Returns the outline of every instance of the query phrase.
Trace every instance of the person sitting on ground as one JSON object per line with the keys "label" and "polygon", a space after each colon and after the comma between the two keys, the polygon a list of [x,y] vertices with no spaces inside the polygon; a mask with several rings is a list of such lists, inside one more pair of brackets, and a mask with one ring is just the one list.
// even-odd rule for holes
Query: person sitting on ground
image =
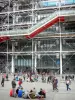
{"label": "person sitting on ground", "polygon": [[25,89],[24,94],[23,92],[22,98],[26,99],[30,99],[29,98],[28,94],[29,96],[29,91]]}
{"label": "person sitting on ground", "polygon": [[32,91],[36,94],[36,91],[35,86]]}
{"label": "person sitting on ground", "polygon": [[25,91],[24,92],[23,88],[22,88],[18,90],[18,97],[20,97],[20,98],[24,95]]}
{"label": "person sitting on ground", "polygon": [[35,99],[36,97],[36,95],[33,90],[30,90],[29,94],[28,95],[29,99]]}
{"label": "person sitting on ground", "polygon": [[46,98],[46,94],[45,89],[44,91],[41,87],[39,94],[38,92],[39,96],[39,97],[44,98]]}
{"label": "person sitting on ground", "polygon": [[18,95],[18,92],[20,88],[19,86],[16,90],[16,94]]}

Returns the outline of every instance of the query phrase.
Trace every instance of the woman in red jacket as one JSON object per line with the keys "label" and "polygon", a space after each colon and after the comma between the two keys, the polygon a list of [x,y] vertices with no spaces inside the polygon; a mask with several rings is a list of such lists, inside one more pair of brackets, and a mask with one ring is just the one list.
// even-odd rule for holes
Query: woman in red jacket
{"label": "woman in red jacket", "polygon": [[19,79],[18,83],[19,87],[23,87],[21,86],[22,82],[22,79]]}

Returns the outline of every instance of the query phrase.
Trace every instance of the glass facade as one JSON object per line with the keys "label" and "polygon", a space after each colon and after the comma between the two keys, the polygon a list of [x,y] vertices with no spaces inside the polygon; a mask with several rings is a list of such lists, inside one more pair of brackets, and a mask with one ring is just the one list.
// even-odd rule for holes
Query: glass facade
{"label": "glass facade", "polygon": [[[7,66],[9,70],[10,71],[11,71],[11,67],[15,66],[14,67],[14,71],[18,72],[19,71],[47,71],[45,72],[51,71],[62,74],[63,73],[74,73],[75,67],[74,69],[75,51],[75,0],[23,0],[15,1],[9,0],[5,0],[5,3],[3,0],[0,4],[1,6],[3,3],[3,7],[1,7],[0,14],[0,35],[8,35],[10,36],[10,40],[0,43],[0,57],[3,57],[0,59],[0,63],[2,58],[4,59],[4,63],[5,65],[1,71]],[[26,38],[26,36],[27,34],[29,39]],[[14,65],[12,66],[12,63],[13,61]],[[3,66],[3,63],[0,64]],[[13,59],[14,57],[14,61]]]}

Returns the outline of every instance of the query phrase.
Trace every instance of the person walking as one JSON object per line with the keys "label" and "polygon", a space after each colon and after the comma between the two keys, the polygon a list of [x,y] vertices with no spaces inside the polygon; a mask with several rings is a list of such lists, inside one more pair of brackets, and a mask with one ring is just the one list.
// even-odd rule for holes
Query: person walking
{"label": "person walking", "polygon": [[4,86],[4,81],[5,81],[3,76],[2,75],[2,79],[1,84],[3,88]]}
{"label": "person walking", "polygon": [[70,80],[68,78],[66,81],[66,85],[67,91],[72,89],[69,87],[70,83]]}
{"label": "person walking", "polygon": [[8,81],[8,74],[6,74],[6,81]]}
{"label": "person walking", "polygon": [[24,82],[25,80],[25,73],[23,76]]}
{"label": "person walking", "polygon": [[57,89],[58,85],[58,80],[55,76],[52,81],[53,91],[56,91],[54,90],[58,91],[58,87]]}

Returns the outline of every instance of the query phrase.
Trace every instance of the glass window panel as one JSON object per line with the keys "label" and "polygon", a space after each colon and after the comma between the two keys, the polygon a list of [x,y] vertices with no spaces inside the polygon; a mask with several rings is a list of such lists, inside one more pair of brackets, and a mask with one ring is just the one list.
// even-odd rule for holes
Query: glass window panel
{"label": "glass window panel", "polygon": [[26,68],[27,66],[27,58],[26,60]]}
{"label": "glass window panel", "polygon": [[24,66],[24,61],[25,60],[21,59],[21,66]]}
{"label": "glass window panel", "polygon": [[21,64],[20,59],[18,59],[18,66],[22,65]]}
{"label": "glass window panel", "polygon": [[26,65],[28,68],[28,59],[26,59]]}
{"label": "glass window panel", "polygon": [[29,66],[31,66],[31,60],[29,58]]}
{"label": "glass window panel", "polygon": [[24,66],[26,66],[26,60],[24,58]]}

